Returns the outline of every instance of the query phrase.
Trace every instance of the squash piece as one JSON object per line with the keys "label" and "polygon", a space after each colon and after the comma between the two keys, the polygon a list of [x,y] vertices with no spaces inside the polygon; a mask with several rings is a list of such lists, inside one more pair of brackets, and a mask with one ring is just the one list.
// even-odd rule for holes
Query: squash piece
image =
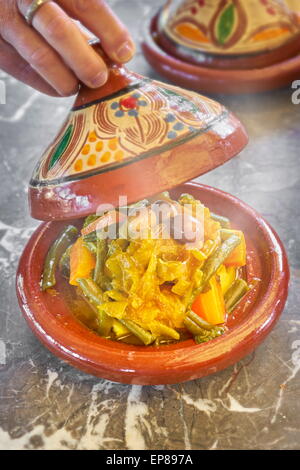
{"label": "squash piece", "polygon": [[189,288],[190,288],[191,282],[184,279],[181,279],[176,282],[176,283],[171,289],[173,293],[177,294],[179,296],[184,296]]}
{"label": "squash piece", "polygon": [[226,319],[226,315],[225,304],[223,295],[221,285],[217,280],[215,275],[209,282],[210,289],[206,292],[201,293],[195,300],[192,306],[192,311],[198,315],[209,323],[214,325],[223,324]]}
{"label": "squash piece", "polygon": [[127,301],[114,301],[110,302],[106,302],[102,304],[98,307],[98,310],[101,311],[105,312],[108,316],[118,319],[123,319],[128,303]]}
{"label": "squash piece", "polygon": [[85,279],[90,277],[92,271],[95,267],[96,262],[95,257],[85,245],[83,240],[80,236],[70,250],[70,285],[78,286],[77,279]]}
{"label": "squash piece", "polygon": [[236,278],[236,268],[234,267],[228,267],[226,268],[223,264],[219,269],[217,273],[219,277],[221,285],[223,295],[226,295],[225,294],[232,285],[234,282]]}
{"label": "squash piece", "polygon": [[117,339],[118,339],[124,336],[129,335],[131,334],[129,330],[117,320],[115,319],[113,319],[113,323],[112,328],[115,334]]}
{"label": "squash piece", "polygon": [[157,264],[157,274],[160,279],[164,282],[169,282],[173,281],[178,280],[184,276],[186,270],[186,266],[185,263],[178,261],[163,261],[162,259],[158,259]]}

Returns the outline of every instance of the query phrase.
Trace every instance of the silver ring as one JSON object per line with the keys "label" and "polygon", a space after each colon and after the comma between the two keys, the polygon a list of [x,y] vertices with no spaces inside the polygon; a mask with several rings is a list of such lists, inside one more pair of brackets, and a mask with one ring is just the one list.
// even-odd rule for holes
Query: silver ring
{"label": "silver ring", "polygon": [[42,6],[52,0],[33,0],[31,4],[29,6],[26,12],[25,17],[26,20],[29,25],[32,26],[33,21],[34,17],[37,12]]}

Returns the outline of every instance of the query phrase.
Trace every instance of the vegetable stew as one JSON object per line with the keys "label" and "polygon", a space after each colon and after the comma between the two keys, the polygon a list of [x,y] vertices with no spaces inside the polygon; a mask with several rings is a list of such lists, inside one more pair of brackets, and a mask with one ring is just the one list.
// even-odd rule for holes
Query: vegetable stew
{"label": "vegetable stew", "polygon": [[246,244],[243,232],[231,228],[230,219],[213,213],[198,200],[188,194],[183,194],[175,202],[167,192],[129,206],[124,206],[87,217],[84,221],[81,231],[70,225],[65,228],[48,252],[40,285],[43,291],[54,288],[58,271],[75,295],[85,306],[84,313],[78,318],[104,338],[144,346],[152,345],[161,346],[193,337],[197,344],[209,341],[225,333],[227,318],[250,289],[243,277],[243,269],[246,265]]}

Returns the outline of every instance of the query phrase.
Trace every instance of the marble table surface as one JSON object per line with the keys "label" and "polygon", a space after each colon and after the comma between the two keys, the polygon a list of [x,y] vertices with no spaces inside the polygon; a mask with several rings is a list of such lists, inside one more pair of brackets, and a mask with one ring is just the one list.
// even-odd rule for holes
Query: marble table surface
{"label": "marble table surface", "polygon": [[[300,289],[300,224],[300,105],[292,104],[292,88],[256,96],[216,97],[233,110],[245,124],[250,136],[249,146],[235,159],[209,174],[200,178],[201,182],[220,188],[239,197],[262,213],[278,232],[284,243],[289,255],[292,277],[288,302],[279,322],[263,344],[252,354],[233,366],[213,376],[179,385],[146,387],[120,385],[86,375],[72,368],[49,353],[34,336],[25,323],[18,308],[15,292],[15,273],[19,257],[30,235],[38,223],[30,218],[27,203],[27,186],[34,164],[45,147],[55,135],[66,115],[72,99],[54,99],[41,95],[0,72],[0,81],[6,85],[6,104],[0,104],[0,163],[1,167],[0,204],[0,449],[174,449],[300,449],[300,318],[299,311]],[[137,41],[142,38],[145,20],[162,2],[158,0],[116,0],[110,2],[129,27]],[[131,65],[134,70],[151,77],[156,77],[139,50]]]}

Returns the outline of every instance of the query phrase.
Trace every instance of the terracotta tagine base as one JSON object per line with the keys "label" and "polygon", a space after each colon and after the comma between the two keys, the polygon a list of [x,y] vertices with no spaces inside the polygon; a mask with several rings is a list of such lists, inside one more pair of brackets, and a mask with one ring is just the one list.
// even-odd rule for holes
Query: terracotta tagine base
{"label": "terracotta tagine base", "polygon": [[[261,92],[286,86],[299,77],[300,71],[300,5],[291,0],[283,2],[252,0],[218,0],[190,1],[183,2],[169,1],[148,24],[142,46],[145,57],[157,72],[178,85],[209,93],[227,93],[232,94]],[[172,10],[173,3],[180,6]]]}
{"label": "terracotta tagine base", "polygon": [[215,373],[233,364],[252,351],[258,346],[273,328],[283,309],[287,298],[289,271],[287,259],[284,249],[277,235],[261,216],[240,200],[222,191],[195,183],[186,183],[173,190],[170,195],[177,197],[183,192],[189,192],[214,211],[231,219],[234,225],[243,231],[247,236],[248,257],[247,276],[249,283],[258,277],[260,280],[230,318],[228,324],[229,330],[224,336],[198,346],[191,340],[159,348],[152,346],[146,348],[128,345],[103,339],[76,320],[66,300],[62,284],[58,284],[55,292],[42,292],[40,288],[40,280],[47,251],[65,224],[65,221],[43,223],[32,236],[21,258],[17,274],[17,292],[20,306],[27,323],[43,344],[55,354],[75,367],[90,374],[116,382],[145,385],[178,383],[195,379]]}
{"label": "terracotta tagine base", "polygon": [[[134,384],[162,384],[183,382],[214,373],[234,363],[253,350],[271,330],[283,309],[287,294],[289,270],[284,249],[276,234],[254,210],[234,197],[210,187],[187,182],[213,169],[239,154],[248,142],[247,133],[238,119],[221,104],[202,95],[140,76],[116,64],[108,63],[109,79],[106,85],[94,91],[82,86],[76,101],[58,135],[45,151],[35,169],[29,187],[29,202],[32,216],[45,221],[32,236],[21,258],[17,274],[17,293],[22,312],[32,330],[51,351],[74,366],[86,372],[109,380]],[[191,340],[164,347],[137,347],[107,340],[99,336],[76,319],[66,290],[68,284],[59,280],[54,289],[42,292],[40,284],[45,259],[50,247],[69,219],[79,226],[85,216],[114,207],[124,205],[119,203],[121,195],[127,197],[127,205],[170,188],[173,198],[184,192],[189,192],[218,214],[229,217],[234,225],[247,235],[248,256],[247,271],[248,282],[256,285],[230,318],[228,324],[229,330],[221,337],[202,345],[197,345]]]}

